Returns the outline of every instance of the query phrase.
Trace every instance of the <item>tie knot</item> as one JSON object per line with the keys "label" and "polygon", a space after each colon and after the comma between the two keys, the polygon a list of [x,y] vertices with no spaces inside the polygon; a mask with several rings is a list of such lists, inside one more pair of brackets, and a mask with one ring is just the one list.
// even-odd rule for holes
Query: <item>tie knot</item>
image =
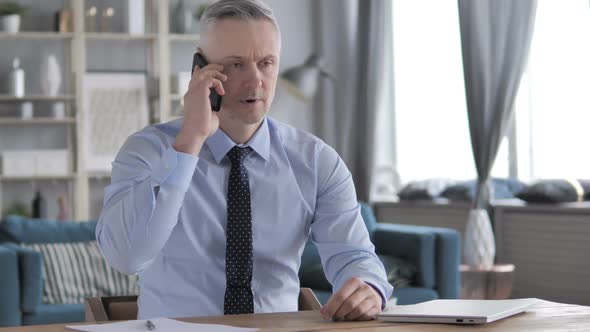
{"label": "tie knot", "polygon": [[227,155],[233,165],[242,164],[243,160],[252,150],[250,147],[238,147],[236,144],[227,154]]}

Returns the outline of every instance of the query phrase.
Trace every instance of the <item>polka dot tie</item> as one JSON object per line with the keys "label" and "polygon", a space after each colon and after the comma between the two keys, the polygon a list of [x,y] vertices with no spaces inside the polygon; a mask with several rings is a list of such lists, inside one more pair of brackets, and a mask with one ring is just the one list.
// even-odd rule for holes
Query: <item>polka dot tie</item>
{"label": "polka dot tie", "polygon": [[253,296],[251,287],[253,264],[252,225],[250,193],[247,171],[243,165],[243,160],[252,150],[251,148],[234,146],[227,155],[232,164],[229,176],[227,198],[226,261],[226,288],[224,302],[224,315],[253,313]]}

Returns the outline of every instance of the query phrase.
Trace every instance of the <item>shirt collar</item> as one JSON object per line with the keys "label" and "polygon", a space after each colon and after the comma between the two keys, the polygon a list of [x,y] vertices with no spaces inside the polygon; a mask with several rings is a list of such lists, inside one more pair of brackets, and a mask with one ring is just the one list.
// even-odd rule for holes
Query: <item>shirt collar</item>
{"label": "shirt collar", "polygon": [[207,146],[209,147],[216,162],[220,163],[225,156],[235,145],[251,147],[254,151],[268,162],[270,151],[270,137],[267,119],[265,116],[260,126],[251,139],[246,144],[238,144],[232,141],[232,139],[220,128],[211,136],[206,141]]}

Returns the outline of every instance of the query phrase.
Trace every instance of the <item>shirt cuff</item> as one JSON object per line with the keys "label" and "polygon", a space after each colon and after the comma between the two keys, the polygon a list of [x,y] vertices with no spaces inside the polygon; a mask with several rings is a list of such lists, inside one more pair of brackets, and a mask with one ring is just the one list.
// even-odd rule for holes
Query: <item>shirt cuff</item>
{"label": "shirt cuff", "polygon": [[364,282],[370,286],[381,296],[382,302],[381,310],[383,311],[385,308],[387,304],[387,301],[384,295],[384,292],[377,286],[373,283],[369,281],[363,279]]}
{"label": "shirt cuff", "polygon": [[152,177],[154,180],[154,186],[159,186],[163,184],[169,184],[187,190],[194,173],[198,161],[198,157],[185,153],[176,151],[173,147],[169,147],[163,154],[159,164],[154,169],[152,173]]}

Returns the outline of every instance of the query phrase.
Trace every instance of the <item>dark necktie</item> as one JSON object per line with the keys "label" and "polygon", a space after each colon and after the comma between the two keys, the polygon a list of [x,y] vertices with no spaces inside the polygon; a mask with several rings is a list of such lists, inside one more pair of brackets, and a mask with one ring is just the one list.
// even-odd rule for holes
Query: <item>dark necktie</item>
{"label": "dark necktie", "polygon": [[243,167],[243,160],[252,150],[248,147],[242,148],[235,145],[227,154],[232,164],[228,181],[227,204],[226,253],[226,288],[224,300],[224,315],[253,313],[253,296],[251,287],[253,264],[252,225],[250,193],[247,170]]}

